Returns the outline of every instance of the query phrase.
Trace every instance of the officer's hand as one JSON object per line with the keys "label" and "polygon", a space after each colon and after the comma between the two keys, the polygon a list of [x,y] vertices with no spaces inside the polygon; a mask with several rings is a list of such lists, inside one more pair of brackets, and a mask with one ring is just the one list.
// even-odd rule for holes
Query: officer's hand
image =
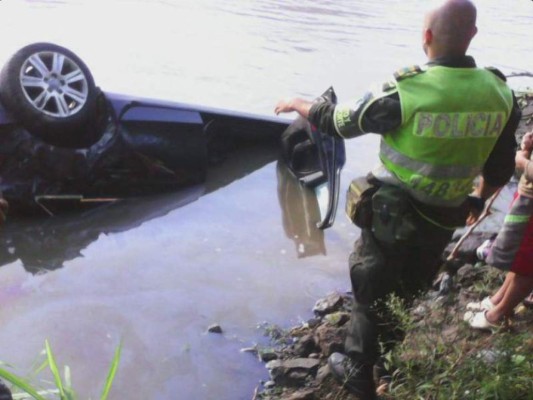
{"label": "officer's hand", "polygon": [[471,210],[466,220],[466,225],[469,226],[473,225],[479,218],[481,214],[482,213],[476,210]]}
{"label": "officer's hand", "polygon": [[286,113],[290,112],[295,111],[294,106],[294,99],[288,97],[283,99],[278,102],[276,106],[274,111],[276,115],[280,114],[281,113]]}
{"label": "officer's hand", "polygon": [[485,205],[485,201],[481,197],[474,195],[470,195],[467,199],[468,204],[469,208],[469,213],[466,220],[466,225],[469,226],[475,223],[479,218],[484,209]]}
{"label": "officer's hand", "polygon": [[7,214],[9,206],[7,201],[5,199],[1,198],[0,199],[0,225],[3,224],[6,219]]}

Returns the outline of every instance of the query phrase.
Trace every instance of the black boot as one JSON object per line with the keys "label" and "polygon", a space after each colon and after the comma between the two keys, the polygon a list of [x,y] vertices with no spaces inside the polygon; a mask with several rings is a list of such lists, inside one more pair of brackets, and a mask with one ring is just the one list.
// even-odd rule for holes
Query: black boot
{"label": "black boot", "polygon": [[349,357],[340,353],[333,353],[328,359],[328,364],[332,374],[348,391],[357,396],[361,400],[376,400],[376,390],[373,375],[373,365],[359,363],[354,361]]}

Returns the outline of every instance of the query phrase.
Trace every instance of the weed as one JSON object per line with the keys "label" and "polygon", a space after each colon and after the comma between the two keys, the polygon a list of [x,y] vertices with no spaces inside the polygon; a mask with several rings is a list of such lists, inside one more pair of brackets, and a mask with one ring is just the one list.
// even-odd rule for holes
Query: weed
{"label": "weed", "polygon": [[[530,333],[528,329],[522,332],[501,331],[494,335],[473,332],[459,318],[456,304],[442,303],[440,310],[434,310],[420,321],[415,322],[411,312],[398,299],[390,298],[386,304],[406,333],[405,340],[385,356],[386,365],[394,371],[388,394],[389,398],[398,400],[424,399],[429,400],[504,400],[532,398],[533,388],[533,363],[529,341]],[[494,288],[501,283],[498,274],[491,274],[478,285],[477,293],[492,292]]]}
{"label": "weed", "polygon": [[[0,368],[0,377],[12,384],[16,388],[20,389],[22,393],[13,394],[13,399],[20,399],[27,398],[27,395],[36,400],[49,400],[52,394],[54,399],[67,400],[74,400],[77,398],[71,384],[71,376],[69,367],[65,365],[63,377],[61,375],[55,357],[48,340],[45,340],[45,347],[46,361],[37,369],[37,373],[48,366],[54,379],[55,388],[44,390],[38,388],[27,379],[22,378],[14,374],[5,368]],[[122,342],[116,349],[101,393],[100,400],[107,400],[111,387],[116,375],[121,354]],[[2,365],[8,365],[2,362]]]}

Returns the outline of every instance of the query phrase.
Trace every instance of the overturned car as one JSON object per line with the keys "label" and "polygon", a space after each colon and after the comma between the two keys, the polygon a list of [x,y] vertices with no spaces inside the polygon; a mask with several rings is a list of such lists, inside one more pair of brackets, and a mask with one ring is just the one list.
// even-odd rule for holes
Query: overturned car
{"label": "overturned car", "polygon": [[[324,205],[323,221],[319,225],[323,228],[331,225],[337,201],[339,173],[343,163],[344,151],[343,143],[326,137],[301,119],[295,121],[180,103],[140,98],[105,92],[97,86],[87,65],[70,50],[52,43],[34,43],[20,49],[6,63],[0,73],[0,183],[3,196],[10,203],[10,213],[23,214],[43,213],[52,215],[61,210],[113,202],[121,199],[171,191],[205,183],[209,170],[230,157],[238,157],[238,151],[253,143],[276,143],[289,169],[301,184],[315,190],[319,203]],[[335,96],[331,88],[326,94]]]}

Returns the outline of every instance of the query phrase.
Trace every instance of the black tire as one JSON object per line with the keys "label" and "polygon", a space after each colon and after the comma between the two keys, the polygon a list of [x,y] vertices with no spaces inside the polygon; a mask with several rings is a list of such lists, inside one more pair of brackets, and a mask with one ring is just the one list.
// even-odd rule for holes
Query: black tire
{"label": "black tire", "polygon": [[66,48],[50,43],[35,43],[24,47],[15,53],[7,62],[0,73],[0,100],[13,117],[32,134],[52,145],[71,148],[81,148],[90,146],[100,138],[101,134],[96,128],[97,90],[91,73],[83,61],[75,54]]}

